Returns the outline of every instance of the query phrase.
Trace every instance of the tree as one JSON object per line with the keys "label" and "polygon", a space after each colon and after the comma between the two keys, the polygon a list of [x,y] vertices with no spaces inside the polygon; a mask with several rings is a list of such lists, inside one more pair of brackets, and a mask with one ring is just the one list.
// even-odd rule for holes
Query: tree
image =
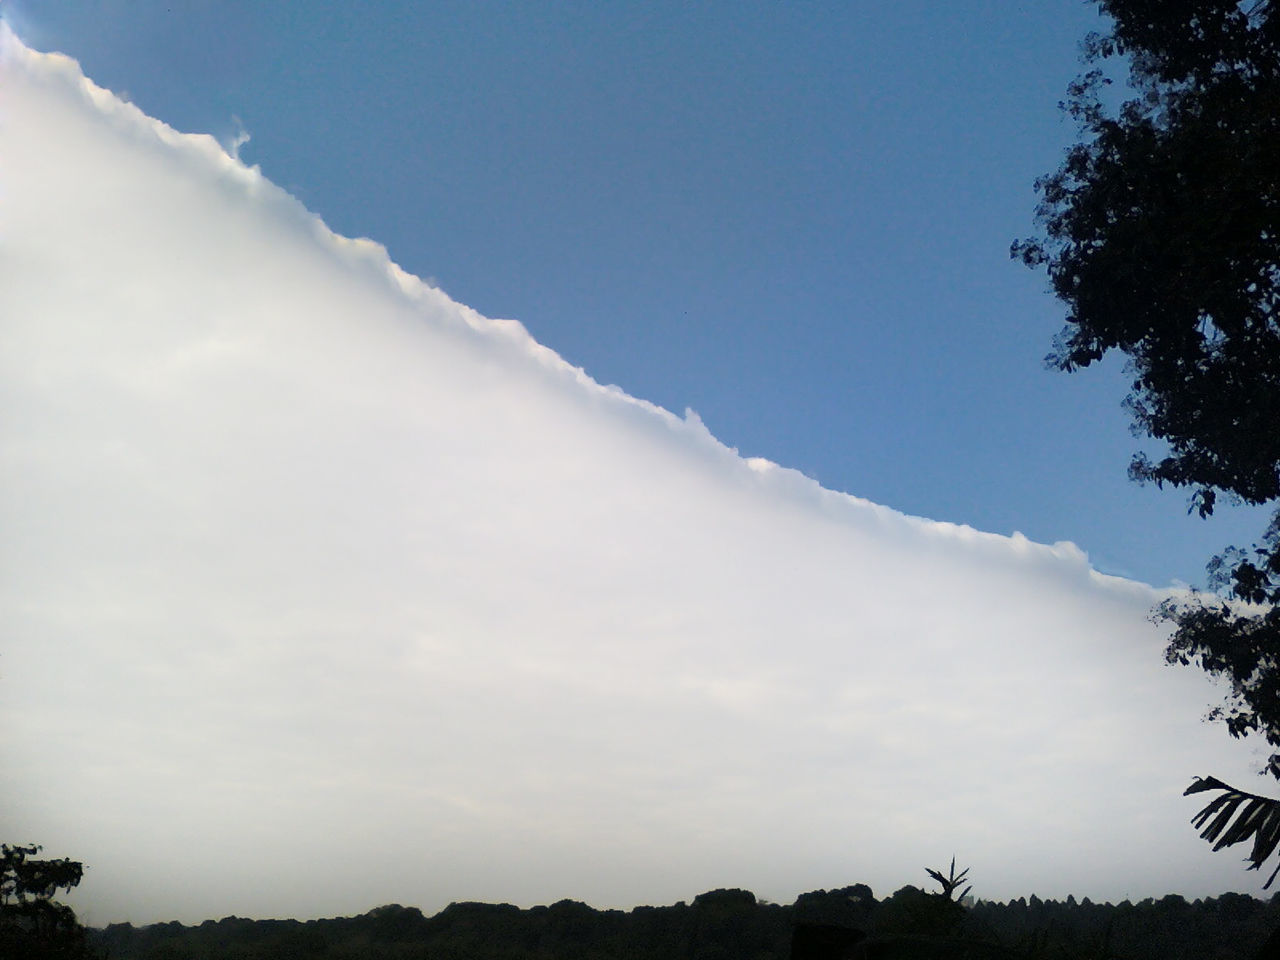
{"label": "tree", "polygon": [[[1190,510],[1208,518],[1222,496],[1233,502],[1274,507],[1280,502],[1280,3],[1264,0],[1095,0],[1113,22],[1112,31],[1085,39],[1086,72],[1071,85],[1065,107],[1080,123],[1081,136],[1057,171],[1039,180],[1037,218],[1044,236],[1014,244],[1012,254],[1033,267],[1045,267],[1053,290],[1067,307],[1066,324],[1046,362],[1065,372],[1088,366],[1115,349],[1127,356],[1133,385],[1126,402],[1136,432],[1160,442],[1164,452],[1153,459],[1139,452],[1129,467],[1134,480],[1189,489]],[[1254,545],[1246,549],[1230,548],[1207,565],[1215,594],[1166,601],[1154,615],[1175,628],[1165,655],[1170,663],[1194,664],[1227,683],[1229,694],[1209,713],[1235,737],[1259,734],[1273,750],[1263,769],[1280,779],[1280,509]],[[1221,794],[1193,820],[1218,847],[1253,839],[1250,868],[1257,869],[1280,845],[1280,803],[1236,790],[1213,778],[1198,778],[1186,792],[1217,791]],[[1115,98],[1107,68],[1123,58],[1129,65],[1128,93]]]}
{"label": "tree", "polygon": [[0,844],[0,957],[25,957],[29,960],[68,960],[89,956],[84,930],[71,908],[52,899],[59,890],[69,891],[82,880],[83,864],[68,859],[36,860],[40,847]]}

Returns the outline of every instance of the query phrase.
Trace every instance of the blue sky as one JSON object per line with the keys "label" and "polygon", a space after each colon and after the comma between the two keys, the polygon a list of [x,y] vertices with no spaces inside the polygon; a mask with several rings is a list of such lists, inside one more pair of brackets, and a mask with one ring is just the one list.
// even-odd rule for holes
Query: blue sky
{"label": "blue sky", "polygon": [[801,470],[824,484],[918,515],[1081,546],[1100,569],[1157,583],[1201,581],[1204,561],[1224,544],[1252,537],[1260,521],[1187,518],[1183,493],[1134,488],[1124,473],[1135,442],[1128,434],[1121,363],[1069,377],[1042,367],[1062,313],[1042,279],[1008,258],[1009,241],[1032,232],[1033,180],[1054,167],[1075,131],[1055,106],[1076,70],[1079,38],[1101,24],[1093,5],[1074,0],[890,4],[795,2],[605,4],[472,2],[298,5],[144,0],[9,0],[8,15],[30,44],[75,55],[94,78],[175,127],[233,138],[238,120],[252,137],[241,153],[342,233],[378,239],[397,262],[489,316],[511,317],[589,375],[679,413],[691,406],[726,444]]}

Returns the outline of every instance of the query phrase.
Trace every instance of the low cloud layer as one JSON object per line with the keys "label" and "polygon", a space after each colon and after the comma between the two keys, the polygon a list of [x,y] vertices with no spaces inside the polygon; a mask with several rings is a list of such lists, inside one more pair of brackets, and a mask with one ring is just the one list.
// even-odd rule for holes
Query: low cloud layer
{"label": "low cloud layer", "polygon": [[208,137],[178,134],[84,79],[73,60],[30,51],[0,25],[0,674],[0,833],[90,864],[79,903],[91,921],[353,913],[390,900],[435,909],[452,900],[671,902],[717,886],[744,886],[772,899],[863,880],[883,895],[957,853],[982,897],[1087,895],[1096,899],[1257,888],[1232,854],[1212,855],[1186,822],[1197,805],[1179,794],[1193,773],[1249,781],[1251,753],[1198,720],[1215,693],[1197,673],[1163,668],[1149,587],[1095,574],[1074,545],[1044,546],[899,514],[721,446],[691,413],[681,418],[592,381],[510,321],[490,321],[395,267],[376,243],[342,238]]}

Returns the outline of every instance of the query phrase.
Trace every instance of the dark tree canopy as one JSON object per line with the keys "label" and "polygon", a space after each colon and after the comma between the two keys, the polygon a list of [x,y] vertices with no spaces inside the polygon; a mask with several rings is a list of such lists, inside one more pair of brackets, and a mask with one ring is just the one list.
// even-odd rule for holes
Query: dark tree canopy
{"label": "dark tree canopy", "polygon": [[[1111,33],[1087,37],[1084,57],[1090,69],[1070,87],[1066,107],[1081,125],[1081,136],[1058,171],[1038,181],[1040,238],[1014,244],[1013,254],[1032,266],[1046,268],[1053,290],[1067,307],[1066,323],[1047,362],[1069,372],[1097,361],[1112,349],[1127,355],[1133,385],[1126,402],[1137,432],[1161,442],[1162,455],[1136,455],[1129,470],[1134,480],[1189,489],[1192,510],[1211,516],[1220,496],[1250,505],[1280,505],[1280,4],[1267,0],[1095,0],[1113,22]],[[1278,509],[1254,546],[1230,549],[1208,564],[1214,597],[1167,602],[1156,614],[1176,627],[1166,655],[1170,662],[1197,665],[1228,683],[1229,694],[1211,713],[1236,737],[1256,732],[1273,747],[1267,768],[1280,779],[1280,514]],[[1129,65],[1127,100],[1117,104],[1105,68],[1120,57]],[[1278,831],[1263,858],[1280,843]]]}
{"label": "dark tree canopy", "polygon": [[[574,900],[524,909],[507,904],[454,903],[430,918],[411,906],[385,905],[360,916],[306,921],[223,918],[185,927],[176,921],[142,926],[120,923],[90,932],[91,941],[111,960],[509,960],[773,960],[845,957],[992,960],[1262,960],[1259,950],[1280,918],[1280,898],[1267,901],[1234,893],[1188,901],[1176,895],[1133,903],[1092,903],[1090,899],[1042,900],[1034,895],[1003,903],[980,899],[967,908],[909,885],[878,901],[863,883],[848,887],[804,893],[790,907],[757,900],[747,891],[714,891],[675,905],[598,910]],[[933,935],[940,925],[950,933]]]}
{"label": "dark tree canopy", "polygon": [[0,957],[21,957],[27,960],[79,960],[90,955],[86,945],[85,932],[71,908],[52,899],[61,891],[71,891],[83,877],[83,864],[66,859],[37,860],[38,846],[0,844]]}

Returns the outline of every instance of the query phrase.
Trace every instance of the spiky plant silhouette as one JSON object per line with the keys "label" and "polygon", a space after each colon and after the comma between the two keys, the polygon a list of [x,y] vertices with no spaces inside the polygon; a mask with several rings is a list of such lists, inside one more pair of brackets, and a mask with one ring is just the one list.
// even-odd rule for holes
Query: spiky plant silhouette
{"label": "spiky plant silhouette", "polygon": [[[1196,814],[1192,821],[1193,826],[1203,829],[1199,836],[1214,844],[1213,851],[1253,839],[1253,846],[1246,859],[1250,865],[1248,869],[1260,869],[1263,863],[1275,852],[1280,840],[1280,801],[1238,790],[1210,775],[1203,778],[1197,777],[1184,792],[1183,796],[1206,791],[1223,791]],[[1280,872],[1278,865],[1262,887],[1267,890]]]}
{"label": "spiky plant silhouette", "polygon": [[966,868],[957,874],[955,868],[955,857],[953,856],[948,874],[944,875],[941,871],[926,867],[926,872],[937,882],[942,886],[942,895],[949,900],[962,900],[972,889],[971,885],[967,886],[958,896],[954,895],[957,888],[964,882],[970,869]]}

